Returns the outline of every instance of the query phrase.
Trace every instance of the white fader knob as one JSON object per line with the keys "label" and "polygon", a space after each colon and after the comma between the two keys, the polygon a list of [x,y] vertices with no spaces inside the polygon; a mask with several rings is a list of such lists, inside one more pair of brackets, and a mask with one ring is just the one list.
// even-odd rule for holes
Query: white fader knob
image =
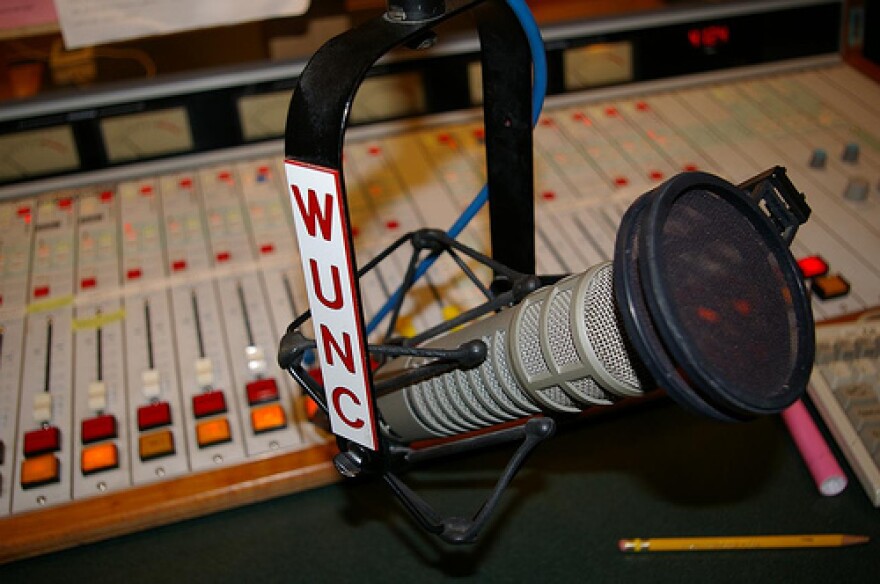
{"label": "white fader knob", "polygon": [[208,358],[199,358],[195,364],[196,378],[198,386],[202,388],[208,388],[212,387],[214,383],[213,368],[212,361]]}
{"label": "white fader knob", "polygon": [[89,409],[95,412],[99,412],[105,410],[107,406],[107,391],[106,384],[101,381],[94,381],[89,384],[88,393],[88,405]]}
{"label": "white fader knob", "polygon": [[250,372],[258,376],[264,374],[267,369],[267,363],[264,352],[260,347],[252,346],[247,346],[245,350],[247,359],[248,368]]}
{"label": "white fader knob", "polygon": [[161,392],[160,374],[157,369],[147,369],[142,372],[142,391],[145,398],[149,400],[158,398]]}
{"label": "white fader knob", "polygon": [[52,395],[47,392],[41,392],[34,396],[33,418],[36,423],[41,424],[50,422],[52,417]]}

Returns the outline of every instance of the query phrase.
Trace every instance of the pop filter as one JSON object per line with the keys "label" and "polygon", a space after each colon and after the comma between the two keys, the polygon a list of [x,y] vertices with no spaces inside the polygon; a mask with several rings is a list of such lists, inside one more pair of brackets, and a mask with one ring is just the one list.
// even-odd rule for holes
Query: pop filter
{"label": "pop filter", "polygon": [[748,193],[713,175],[694,172],[678,175],[639,198],[624,215],[616,240],[614,263],[615,295],[627,338],[657,383],[682,405],[698,413],[722,420],[738,420],[780,411],[798,398],[809,379],[815,349],[811,308],[798,267],[777,227]]}

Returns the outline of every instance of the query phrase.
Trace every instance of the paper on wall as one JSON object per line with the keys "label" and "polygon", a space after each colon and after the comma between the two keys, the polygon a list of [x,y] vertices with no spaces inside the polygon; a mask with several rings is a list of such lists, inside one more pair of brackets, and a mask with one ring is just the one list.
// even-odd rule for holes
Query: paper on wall
{"label": "paper on wall", "polygon": [[60,24],[65,44],[68,49],[148,36],[165,34],[200,28],[226,25],[270,18],[301,15],[308,9],[310,0],[55,0]]}

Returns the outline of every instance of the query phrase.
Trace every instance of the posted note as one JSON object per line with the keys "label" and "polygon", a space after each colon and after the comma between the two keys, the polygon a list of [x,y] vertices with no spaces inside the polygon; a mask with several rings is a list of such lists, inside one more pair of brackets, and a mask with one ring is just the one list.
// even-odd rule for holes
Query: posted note
{"label": "posted note", "polygon": [[71,49],[92,45],[200,28],[226,25],[271,18],[302,15],[309,8],[310,0],[182,0],[55,0],[60,24],[66,47]]}

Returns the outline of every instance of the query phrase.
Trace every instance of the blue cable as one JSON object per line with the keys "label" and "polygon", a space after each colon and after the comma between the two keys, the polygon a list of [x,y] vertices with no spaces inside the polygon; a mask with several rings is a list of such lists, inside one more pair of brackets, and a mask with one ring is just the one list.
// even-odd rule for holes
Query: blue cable
{"label": "blue cable", "polygon": [[[506,0],[509,6],[515,14],[527,38],[530,49],[533,65],[532,114],[532,126],[536,125],[543,108],[547,87],[547,67],[543,40],[538,26],[525,0]],[[446,233],[455,239],[478,213],[488,200],[488,185],[484,185],[476,196]],[[388,314],[402,293],[402,289],[398,288],[372,318],[366,327],[368,333],[372,332]],[[415,281],[422,277],[434,262],[436,258],[427,258],[420,263],[415,274]]]}

